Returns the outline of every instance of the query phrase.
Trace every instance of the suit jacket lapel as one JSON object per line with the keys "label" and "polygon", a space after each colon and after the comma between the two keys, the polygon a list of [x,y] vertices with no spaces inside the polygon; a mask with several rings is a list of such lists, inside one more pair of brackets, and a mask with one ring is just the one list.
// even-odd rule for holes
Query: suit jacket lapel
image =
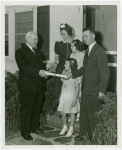
{"label": "suit jacket lapel", "polygon": [[37,50],[35,50],[39,61],[42,62],[42,58],[39,52],[39,50],[35,49]]}
{"label": "suit jacket lapel", "polygon": [[43,65],[43,61],[41,55],[40,56],[39,50],[35,49],[37,50],[35,50],[39,61],[41,63],[42,69],[44,66]]}
{"label": "suit jacket lapel", "polygon": [[88,60],[89,62],[89,58],[90,60],[94,54],[95,51],[97,46],[97,42],[92,48],[90,52],[88,57],[87,58],[88,50],[86,50],[84,58],[84,65],[87,64]]}
{"label": "suit jacket lapel", "polygon": [[38,57],[33,53],[35,52],[32,52],[32,51],[26,44],[28,52],[32,57],[33,55],[33,59],[34,58],[38,61],[39,61]]}

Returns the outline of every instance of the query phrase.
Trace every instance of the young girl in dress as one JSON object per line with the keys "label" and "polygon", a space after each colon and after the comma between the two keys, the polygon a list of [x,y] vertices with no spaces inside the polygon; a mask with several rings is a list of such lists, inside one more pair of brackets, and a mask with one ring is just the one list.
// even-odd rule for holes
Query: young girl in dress
{"label": "young girl in dress", "polygon": [[[81,40],[75,39],[77,40],[73,40],[71,43],[71,45],[72,53],[70,57],[76,59],[77,60],[78,68],[79,70],[82,66],[83,67],[84,54],[86,53],[83,52],[84,48],[83,42],[79,41]],[[79,91],[79,98],[78,96],[79,106],[78,104],[79,108],[77,115],[76,121],[79,121],[80,113],[80,104],[81,96],[81,83],[82,77],[78,77],[78,82],[80,85],[79,86],[80,88],[78,89]],[[69,121],[70,123],[70,118]]]}
{"label": "young girl in dress", "polygon": [[[79,92],[78,87],[79,89],[78,85],[78,81],[76,77],[76,79],[71,79],[73,78],[67,79],[61,78],[62,82],[63,82],[61,94],[58,108],[58,111],[61,111],[62,113],[63,127],[60,133],[58,134],[63,135],[67,130],[68,130],[68,133],[67,132],[66,137],[70,137],[73,133],[74,130],[73,129],[75,122],[75,118],[76,120],[75,116],[77,115],[75,115],[78,111],[78,101],[77,101],[79,93],[78,94],[78,90]],[[77,69],[77,61],[75,59],[71,58],[70,58],[66,60],[65,65],[65,69],[62,74],[68,75],[67,74],[71,73]],[[71,116],[71,124],[69,128],[69,131],[68,129],[67,122],[67,114],[70,114]]]}

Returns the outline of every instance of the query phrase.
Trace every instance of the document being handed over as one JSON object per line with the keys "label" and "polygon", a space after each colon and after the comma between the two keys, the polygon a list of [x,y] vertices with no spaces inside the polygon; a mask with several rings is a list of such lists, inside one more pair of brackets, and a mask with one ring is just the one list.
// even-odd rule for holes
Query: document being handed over
{"label": "document being handed over", "polygon": [[45,74],[49,75],[54,76],[65,78],[67,78],[67,75],[58,74],[47,72],[49,71],[45,71]]}

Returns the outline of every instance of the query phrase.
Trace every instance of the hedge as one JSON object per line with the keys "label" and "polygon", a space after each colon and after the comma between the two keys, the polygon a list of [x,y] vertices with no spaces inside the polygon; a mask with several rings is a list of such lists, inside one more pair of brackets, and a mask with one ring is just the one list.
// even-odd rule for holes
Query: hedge
{"label": "hedge", "polygon": [[96,114],[100,120],[100,121],[95,130],[93,133],[92,141],[87,140],[90,138],[86,135],[85,134],[85,139],[87,144],[89,145],[93,144],[91,145],[117,145],[117,95],[116,93],[108,92],[104,98],[103,101],[104,99],[104,104],[102,105],[102,109],[98,112]]}
{"label": "hedge", "polygon": [[14,73],[16,74],[9,73],[11,72],[6,71],[5,76],[5,138],[7,138],[12,134],[19,131],[20,129],[20,109],[21,109],[19,101],[19,97],[18,86],[17,87],[18,81],[18,72]]}

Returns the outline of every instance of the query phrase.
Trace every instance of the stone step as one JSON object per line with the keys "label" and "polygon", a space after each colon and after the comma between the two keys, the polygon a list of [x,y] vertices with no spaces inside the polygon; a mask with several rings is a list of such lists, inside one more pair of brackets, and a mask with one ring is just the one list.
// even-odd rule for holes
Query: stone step
{"label": "stone step", "polygon": [[61,129],[50,126],[43,126],[44,131],[45,131],[44,133],[40,133],[36,134],[37,133],[31,133],[31,135],[33,138],[33,140],[32,141],[28,141],[26,140],[22,137],[20,132],[18,132],[14,134],[7,139],[6,138],[5,145],[9,146],[7,145],[86,145],[85,142],[86,141],[75,141],[74,138],[76,135],[76,133],[73,133],[71,137],[64,137],[66,136],[66,132],[64,135],[59,135],[60,130]]}
{"label": "stone step", "polygon": [[[56,127],[60,129],[61,129],[63,125],[62,122],[62,117],[61,113],[57,111],[56,113],[55,111],[55,114],[50,116],[49,114],[46,115],[47,121],[47,125]],[[75,122],[74,131],[77,133],[79,133],[79,122]],[[68,126],[70,126],[70,122],[68,122]]]}

